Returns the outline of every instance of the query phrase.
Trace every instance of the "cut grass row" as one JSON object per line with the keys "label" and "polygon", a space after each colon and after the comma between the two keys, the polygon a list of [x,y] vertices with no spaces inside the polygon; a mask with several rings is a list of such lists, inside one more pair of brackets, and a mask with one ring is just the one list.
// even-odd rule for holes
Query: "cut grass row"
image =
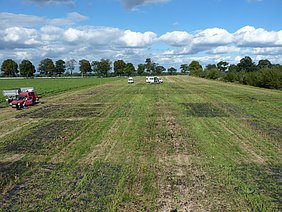
{"label": "cut grass row", "polygon": [[70,79],[65,78],[43,79],[38,78],[34,79],[18,79],[0,80],[0,102],[3,107],[3,102],[5,102],[5,98],[2,93],[2,90],[6,90],[23,87],[34,87],[36,90],[38,95],[45,98],[56,94],[72,90],[76,90],[79,89],[93,86],[116,80],[115,78],[103,78],[105,79],[99,78],[101,79],[93,78],[68,78]]}
{"label": "cut grass row", "polygon": [[[163,211],[176,210],[235,211],[273,211],[281,209],[280,183],[281,175],[281,114],[276,111],[281,107],[282,96],[280,91],[274,91],[187,77],[179,76],[177,77],[166,77],[164,85],[146,85],[143,78],[136,78],[134,85],[127,85],[126,80],[117,80],[85,89],[75,93],[69,92],[67,96],[60,96],[60,101],[67,110],[59,109],[53,114],[46,115],[46,110],[40,106],[30,111],[23,111],[17,120],[31,118],[36,121],[22,128],[11,137],[5,136],[0,144],[1,162],[1,179],[12,179],[5,183],[2,195],[4,199],[2,209],[15,210],[50,210],[54,209],[69,210],[120,210],[129,211],[156,210]],[[45,129],[50,145],[44,145],[44,139],[36,138],[28,140],[24,138],[33,133],[28,130]],[[83,104],[91,111],[98,111],[99,115],[85,112],[80,114],[78,110],[83,110]],[[17,143],[16,152],[9,147]],[[27,150],[34,145],[34,150]],[[272,135],[273,129],[277,134]],[[77,95],[83,97],[78,100]],[[48,132],[54,134],[49,136]]]}

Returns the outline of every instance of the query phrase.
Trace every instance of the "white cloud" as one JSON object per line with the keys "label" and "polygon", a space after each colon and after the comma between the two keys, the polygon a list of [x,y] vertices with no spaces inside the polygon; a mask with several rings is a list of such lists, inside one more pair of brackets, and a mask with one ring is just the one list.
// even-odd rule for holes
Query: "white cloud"
{"label": "white cloud", "polygon": [[193,43],[196,45],[210,45],[217,46],[232,43],[233,41],[233,35],[228,32],[227,30],[220,28],[208,28],[210,29],[206,29],[199,32],[194,36]]}
{"label": "white cloud", "polygon": [[239,46],[244,46],[255,47],[262,46],[260,47],[267,46],[274,46],[280,43],[282,44],[282,34],[280,30],[280,32],[270,31],[271,32],[264,30],[266,29],[259,28],[257,29],[252,26],[245,26],[234,33],[234,35],[236,42]]}
{"label": "white cloud", "polygon": [[129,9],[132,9],[138,6],[147,4],[158,3],[164,3],[169,1],[171,0],[120,0],[125,7]]}
{"label": "white cloud", "polygon": [[2,39],[4,40],[2,41],[9,43],[13,43],[27,45],[32,45],[39,44],[40,42],[38,38],[39,38],[37,31],[34,29],[30,29],[19,27],[11,27],[6,29],[5,28],[3,35],[4,35]]}
{"label": "white cloud", "polygon": [[155,33],[151,32],[139,33],[141,32],[133,32],[129,30],[126,30],[120,38],[119,40],[126,46],[124,47],[142,47],[146,46],[151,45],[157,36]]}
{"label": "white cloud", "polygon": [[[54,60],[75,58],[77,60],[84,58],[91,60],[98,60],[102,58],[108,58],[112,60],[121,59],[136,64],[143,63],[146,58],[151,57],[154,61],[166,66],[177,66],[182,63],[188,63],[192,59],[196,59],[205,64],[210,63],[214,63],[219,60],[224,59],[229,62],[236,62],[246,55],[249,55],[254,58],[260,55],[271,60],[279,61],[279,57],[282,58],[282,30],[278,31],[268,31],[265,29],[248,26],[243,27],[235,32],[231,33],[224,29],[218,28],[209,28],[194,32],[182,31],[175,31],[169,32],[159,35],[153,32],[141,32],[111,27],[100,27],[69,25],[77,18],[82,20],[86,17],[75,12],[68,14],[66,19],[73,21],[67,22],[57,19],[48,19],[41,17],[9,13],[10,18],[16,23],[26,23],[21,26],[17,25],[13,26],[8,23],[4,24],[0,29],[0,52],[1,60],[9,58],[18,60],[25,59],[29,59],[38,62],[48,56]],[[0,17],[4,15],[0,12]]]}
{"label": "white cloud", "polygon": [[185,46],[189,45],[192,41],[193,36],[184,31],[172,31],[174,32],[169,32],[161,36],[160,36],[159,40],[162,41],[167,42],[169,44],[173,46]]}
{"label": "white cloud", "polygon": [[239,47],[233,46],[219,46],[215,48],[210,51],[210,53],[217,54],[225,54],[237,52],[240,52],[241,49]]}

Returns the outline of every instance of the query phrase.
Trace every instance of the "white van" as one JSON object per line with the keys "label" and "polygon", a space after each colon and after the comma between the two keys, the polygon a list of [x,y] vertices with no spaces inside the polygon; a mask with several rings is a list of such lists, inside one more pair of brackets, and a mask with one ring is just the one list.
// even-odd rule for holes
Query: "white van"
{"label": "white van", "polygon": [[155,76],[151,76],[147,78],[146,77],[146,82],[150,83],[151,84],[159,84],[160,82],[159,83],[159,78]]}
{"label": "white van", "polygon": [[132,77],[129,77],[128,80],[128,84],[130,84],[134,83],[134,81]]}

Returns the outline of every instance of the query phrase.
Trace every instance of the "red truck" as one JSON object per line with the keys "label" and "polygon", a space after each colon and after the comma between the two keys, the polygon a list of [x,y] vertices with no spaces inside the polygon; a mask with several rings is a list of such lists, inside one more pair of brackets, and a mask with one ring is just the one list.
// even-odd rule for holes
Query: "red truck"
{"label": "red truck", "polygon": [[29,106],[33,105],[39,101],[39,98],[36,93],[34,89],[35,88],[16,88],[18,89],[7,90],[3,90],[3,95],[7,97],[7,101],[11,107],[19,109]]}

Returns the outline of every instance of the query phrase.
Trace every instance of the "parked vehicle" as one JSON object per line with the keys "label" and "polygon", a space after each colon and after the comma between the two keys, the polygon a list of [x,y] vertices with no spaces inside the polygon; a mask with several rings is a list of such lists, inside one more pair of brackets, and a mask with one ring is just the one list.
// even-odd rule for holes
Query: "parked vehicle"
{"label": "parked vehicle", "polygon": [[11,107],[20,109],[21,108],[28,106],[34,105],[34,104],[38,103],[39,99],[34,89],[35,88],[16,88],[18,89],[7,90],[3,90],[3,95],[7,97],[6,101],[8,102]]}
{"label": "parked vehicle", "polygon": [[128,80],[128,84],[130,84],[134,83],[134,81],[132,77],[129,77]]}
{"label": "parked vehicle", "polygon": [[162,79],[158,77],[159,83],[163,83],[163,80]]}
{"label": "parked vehicle", "polygon": [[146,82],[152,84],[156,84],[163,83],[163,80],[156,76],[149,76],[151,77],[146,77]]}

